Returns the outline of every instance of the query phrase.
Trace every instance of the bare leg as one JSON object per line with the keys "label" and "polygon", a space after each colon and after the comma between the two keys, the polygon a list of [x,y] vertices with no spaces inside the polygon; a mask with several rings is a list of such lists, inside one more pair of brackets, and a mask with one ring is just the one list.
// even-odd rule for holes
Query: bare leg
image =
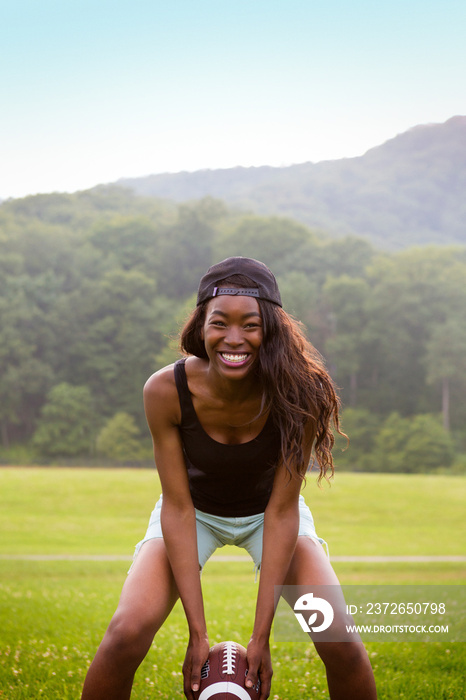
{"label": "bare leg", "polygon": [[[356,640],[345,642],[314,642],[317,651],[326,666],[327,679],[331,700],[376,700],[377,696],[374,677],[367,653],[362,641]],[[320,543],[308,537],[298,537],[298,541],[286,581],[286,585],[302,586],[311,585],[339,585],[338,579]]]}
{"label": "bare leg", "polygon": [[138,555],[132,569],[125,582],[118,607],[114,615],[89,669],[83,689],[82,700],[126,700],[130,697],[134,674],[150,648],[154,636],[168,615],[177,599],[178,595],[162,538],[145,542]]}

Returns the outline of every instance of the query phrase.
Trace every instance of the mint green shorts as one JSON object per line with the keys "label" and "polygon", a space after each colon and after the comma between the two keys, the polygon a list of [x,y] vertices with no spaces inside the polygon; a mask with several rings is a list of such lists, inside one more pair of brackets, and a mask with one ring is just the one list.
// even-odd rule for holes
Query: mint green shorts
{"label": "mint green shorts", "polygon": [[[262,544],[264,513],[243,517],[226,517],[209,514],[196,509],[197,540],[199,563],[201,569],[216,550],[226,545],[234,545],[244,549],[248,552],[254,562],[256,571],[260,569],[262,554]],[[310,510],[304,500],[304,496],[299,496],[299,509],[300,519],[298,536],[308,536],[327,546],[326,542],[316,534],[313,518]],[[161,496],[152,512],[147,530],[144,539],[136,545],[135,557],[144,543],[151,539],[163,537],[160,519],[162,500]]]}

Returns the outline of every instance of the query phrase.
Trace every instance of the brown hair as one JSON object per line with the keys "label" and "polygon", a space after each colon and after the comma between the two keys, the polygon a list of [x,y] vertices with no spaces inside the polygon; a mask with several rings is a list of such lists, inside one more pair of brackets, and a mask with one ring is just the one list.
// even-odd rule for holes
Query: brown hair
{"label": "brown hair", "polygon": [[[320,471],[318,481],[333,475],[334,471],[332,452],[334,441],[332,426],[341,434],[339,422],[339,412],[340,402],[333,382],[325,367],[322,357],[305,336],[302,325],[278,306],[268,301],[258,299],[263,323],[263,339],[259,354],[258,378],[263,388],[265,410],[270,409],[281,436],[281,457],[290,475],[304,478],[308,465],[304,463],[303,446],[305,426],[310,418],[315,424],[313,449],[314,459]],[[208,359],[201,333],[204,322],[208,300],[195,309],[181,332],[181,347],[184,352],[204,359]],[[241,287],[257,287],[249,278],[241,275],[234,275],[220,282]]]}

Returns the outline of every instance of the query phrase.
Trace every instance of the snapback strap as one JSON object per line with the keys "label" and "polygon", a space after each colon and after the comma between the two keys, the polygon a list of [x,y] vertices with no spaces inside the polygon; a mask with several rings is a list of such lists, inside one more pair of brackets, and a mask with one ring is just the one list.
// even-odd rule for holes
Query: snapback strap
{"label": "snapback strap", "polygon": [[259,298],[260,293],[259,289],[255,288],[233,288],[219,287],[215,287],[212,296],[227,295],[241,296],[242,295],[255,297]]}

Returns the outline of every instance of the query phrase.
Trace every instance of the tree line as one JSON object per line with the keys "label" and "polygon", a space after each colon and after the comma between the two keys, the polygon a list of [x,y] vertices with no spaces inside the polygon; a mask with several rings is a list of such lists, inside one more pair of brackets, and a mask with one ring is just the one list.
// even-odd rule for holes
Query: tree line
{"label": "tree line", "polygon": [[288,216],[314,228],[321,228],[331,232],[333,236],[355,235],[367,239],[379,248],[392,251],[429,243],[441,245],[464,245],[466,241],[464,222],[466,211],[464,192],[466,185],[466,116],[456,116],[441,124],[421,125],[399,135],[358,157],[277,167],[235,168],[149,175],[120,181],[139,194],[168,198],[180,202],[208,195],[221,199],[232,205],[249,207],[259,214]]}
{"label": "tree line", "polygon": [[138,197],[121,187],[101,187],[85,192],[36,196],[4,202],[0,208],[0,460],[67,460],[97,457],[119,462],[150,460],[150,442],[142,407],[142,387],[150,374],[178,357],[176,336],[194,303],[198,281],[209,265],[233,254],[261,258],[276,273],[286,310],[301,320],[311,341],[322,354],[343,398],[343,426],[351,440],[349,449],[341,453],[342,441],[337,441],[336,462],[345,468],[393,471],[422,471],[442,468],[460,470],[465,461],[466,315],[466,247],[420,247],[396,253],[381,252],[359,237],[335,239],[287,218],[258,216],[252,213],[228,208],[220,201],[208,198],[179,205],[151,198]]}

